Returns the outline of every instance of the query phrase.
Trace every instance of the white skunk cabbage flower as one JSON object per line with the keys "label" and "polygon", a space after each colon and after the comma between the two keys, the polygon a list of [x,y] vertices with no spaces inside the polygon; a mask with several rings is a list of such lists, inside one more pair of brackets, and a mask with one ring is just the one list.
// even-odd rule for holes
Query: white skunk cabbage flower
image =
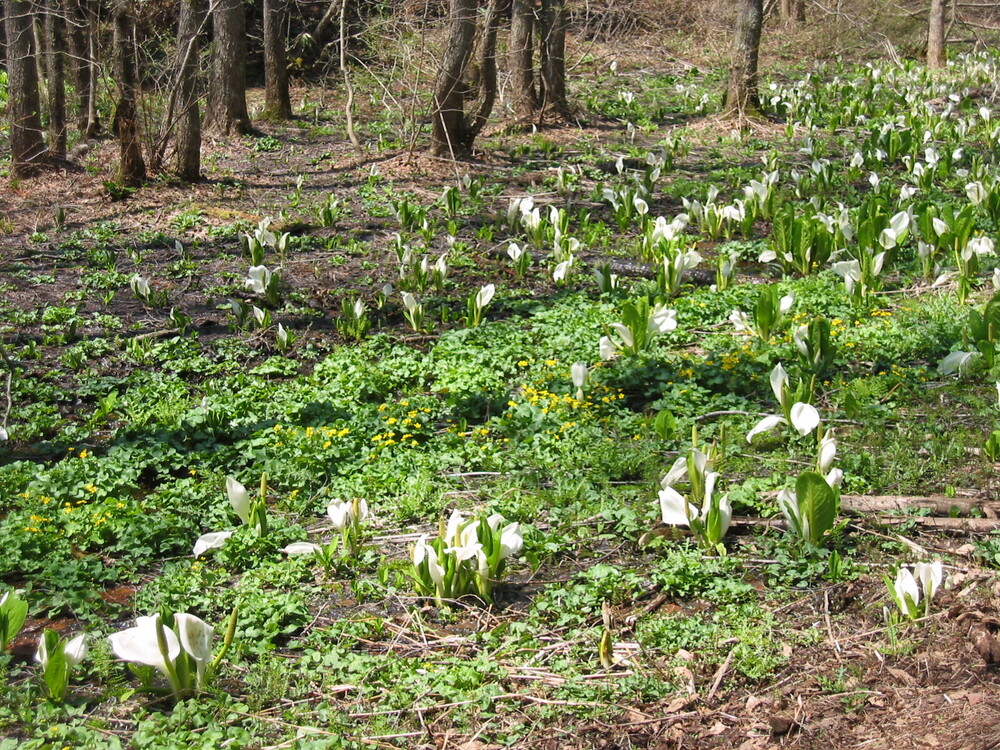
{"label": "white skunk cabbage flower", "polygon": [[211,532],[200,536],[196,541],[193,551],[194,557],[201,557],[204,553],[214,549],[221,548],[225,542],[234,532],[232,531],[223,531],[221,532]]}
{"label": "white skunk cabbage flower", "polygon": [[234,510],[243,524],[248,524],[251,504],[250,496],[245,486],[232,477],[226,477],[226,490],[228,498]]}

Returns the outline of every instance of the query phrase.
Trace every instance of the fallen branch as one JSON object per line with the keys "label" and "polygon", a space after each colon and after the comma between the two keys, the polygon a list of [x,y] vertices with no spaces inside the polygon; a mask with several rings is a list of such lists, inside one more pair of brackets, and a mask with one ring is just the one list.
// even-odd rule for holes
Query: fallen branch
{"label": "fallen branch", "polygon": [[908,521],[915,521],[919,526],[935,528],[979,532],[987,532],[1000,529],[1000,519],[982,518],[949,518],[927,517],[911,517],[907,518],[897,517],[878,517],[878,522],[889,526],[902,524]]}
{"label": "fallen branch", "polygon": [[974,510],[985,512],[988,516],[992,512],[1000,511],[1000,503],[985,503],[974,497],[951,497],[943,495],[919,496],[910,496],[888,495],[883,496],[841,495],[841,510],[856,513],[884,513],[890,511],[901,511],[915,509],[929,509],[936,513],[948,515],[956,510],[965,516]]}
{"label": "fallen branch", "polygon": [[[897,495],[841,495],[841,510],[848,513],[865,515],[925,509],[939,515],[952,515],[956,513],[967,515],[973,512],[983,513],[989,518],[1000,516],[1000,502],[986,502],[973,490],[963,491],[963,495],[954,497],[943,495],[915,496]],[[768,497],[777,497],[777,492],[763,493]]]}
{"label": "fallen branch", "polygon": [[706,701],[712,699],[718,690],[731,665],[734,656],[737,648],[733,646],[716,672],[710,689],[706,697]]}
{"label": "fallen branch", "polygon": [[[878,516],[867,519],[874,523],[887,526],[894,526],[906,523],[914,523],[921,527],[974,532],[987,532],[1000,529],[1000,519],[978,518],[948,518],[913,516]],[[732,517],[732,526],[757,527],[765,527],[785,529],[788,525],[783,518]]]}

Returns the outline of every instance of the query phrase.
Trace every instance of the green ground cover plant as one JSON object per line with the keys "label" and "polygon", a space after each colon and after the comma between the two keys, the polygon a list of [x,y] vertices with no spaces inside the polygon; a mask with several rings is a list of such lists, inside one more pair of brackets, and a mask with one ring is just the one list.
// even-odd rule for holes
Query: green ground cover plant
{"label": "green ground cover plant", "polygon": [[[964,655],[961,632],[991,621],[989,592],[998,558],[996,535],[967,536],[991,518],[935,518],[955,536],[931,536],[926,512],[971,489],[986,498],[997,484],[997,221],[998,123],[989,98],[975,91],[1000,75],[997,56],[976,53],[933,76],[917,64],[830,64],[800,78],[766,81],[763,104],[779,118],[765,134],[699,134],[682,129],[704,113],[717,80],[696,71],[650,76],[640,91],[626,66],[594,68],[581,98],[586,112],[614,125],[579,149],[545,134],[498,137],[497,153],[534,176],[522,182],[487,171],[416,186],[374,170],[339,192],[297,174],[252,212],[234,217],[187,202],[140,242],[116,221],[44,227],[57,260],[25,250],[9,262],[1,305],[0,550],[0,747],[393,747],[461,738],[468,748],[667,740],[676,724],[697,741],[737,747],[750,730],[785,734],[745,716],[748,695],[784,717],[779,687],[814,659],[821,693],[843,698],[838,710],[877,719],[887,702],[873,675],[943,638]],[[857,495],[932,498],[921,510],[858,513]],[[242,145],[261,158],[290,158],[278,128]],[[395,148],[390,129],[377,126],[380,149]]]}

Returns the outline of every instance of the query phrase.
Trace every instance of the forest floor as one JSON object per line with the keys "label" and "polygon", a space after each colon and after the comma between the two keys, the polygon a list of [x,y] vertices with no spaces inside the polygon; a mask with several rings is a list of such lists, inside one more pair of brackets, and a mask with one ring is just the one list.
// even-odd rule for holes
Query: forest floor
{"label": "forest floor", "polygon": [[[258,747],[370,746],[478,750],[489,748],[935,748],[961,750],[1000,748],[1000,584],[982,551],[996,508],[996,467],[962,451],[901,483],[869,481],[862,494],[916,496],[967,493],[983,523],[937,528],[921,512],[889,525],[883,516],[852,515],[845,530],[855,564],[850,575],[827,574],[826,562],[797,566],[774,530],[734,522],[729,564],[715,571],[748,587],[732,599],[680,595],[665,585],[616,584],[602,600],[614,634],[613,665],[599,665],[593,640],[603,616],[579,584],[599,585],[587,570],[607,564],[619,571],[658,569],[671,542],[639,548],[636,535],[615,540],[619,523],[605,504],[570,519],[539,517],[536,541],[575,534],[587,551],[546,553],[516,566],[493,607],[465,606],[450,615],[400,593],[364,596],[344,583],[351,575],[307,574],[307,612],[273,643],[282,659],[301,657],[334,623],[380,621],[380,626],[356,635],[350,652],[374,659],[390,654],[413,666],[470,661],[489,672],[494,691],[463,694],[462,684],[414,686],[409,698],[390,696],[390,677],[365,690],[368,665],[342,678],[318,656],[314,668],[331,672],[310,688],[306,671],[258,683],[261,705],[243,681],[261,656],[249,650],[218,687],[242,702],[199,726],[242,726]],[[809,164],[787,141],[783,120],[762,124],[735,146],[727,123],[680,110],[664,112],[636,132],[627,132],[614,92],[631,87],[665,99],[677,83],[709,81],[675,59],[652,70],[622,57],[617,81],[608,82],[604,63],[584,66],[577,88],[606,98],[580,106],[577,121],[524,133],[501,125],[483,135],[474,159],[464,162],[436,159],[396,143],[378,147],[376,97],[358,115],[367,153],[358,157],[344,137],[340,115],[332,106],[285,123],[259,122],[256,135],[204,143],[205,180],[193,186],[158,177],[120,201],[108,194],[116,150],[111,140],[98,140],[77,167],[10,185],[0,199],[3,350],[18,363],[13,391],[6,385],[11,438],[4,464],[49,468],[88,452],[103,455],[121,440],[130,419],[92,419],[98,393],[87,383],[115,383],[122,396],[146,369],[170,371],[169,356],[137,349],[176,337],[178,318],[209,361],[227,362],[277,386],[267,397],[281,403],[280,380],[300,387],[328,355],[351,344],[337,325],[343,299],[376,299],[385,283],[397,281],[393,234],[401,231],[392,201],[439,207],[443,191],[469,175],[485,186],[483,201],[461,215],[465,258],[449,274],[450,321],[438,328],[457,330],[465,298],[490,279],[517,289],[517,297],[493,318],[507,320],[565,294],[548,276],[516,279],[506,258],[507,236],[489,230],[503,223],[510,199],[530,194],[540,203],[563,204],[553,178],[559,166],[584,165],[575,178],[573,210],[600,213],[608,208],[598,197],[602,180],[614,180],[618,155],[637,161],[682,126],[691,146],[679,153],[668,179],[693,186],[725,176],[730,187],[760,171],[759,157],[776,150],[781,171]],[[269,312],[297,337],[292,354],[277,349],[272,330],[240,330],[236,348],[228,299],[246,297],[239,235],[265,220],[293,237],[294,248],[281,257],[284,304]],[[946,559],[949,587],[938,594],[932,613],[914,624],[887,622],[885,574],[898,557]],[[133,697],[105,700],[111,682],[83,696],[84,716],[46,721],[91,727],[106,737],[135,743],[136,716],[166,710]],[[484,485],[480,466],[456,464],[436,489],[440,509],[475,498],[549,491],[555,475],[525,487]],[[912,406],[913,433],[941,434],[958,423],[982,428],[990,418],[942,390],[940,405]],[[534,618],[530,660],[500,634],[513,632],[545,590],[556,587],[581,598],[553,604],[582,612],[580,623]],[[393,343],[383,362],[405,349],[417,356],[432,350],[439,334],[414,333],[397,303],[378,312],[377,329]],[[434,528],[385,502],[374,540],[402,558],[418,532]],[[43,626],[66,619],[66,609],[50,602],[33,613],[8,675],[15,688],[29,684],[27,661]],[[653,649],[641,623],[712,623],[713,634],[678,638],[675,650]],[[139,593],[175,556],[140,565],[136,577],[113,582],[129,591],[116,617],[123,623]],[[14,422],[29,424],[33,383],[58,391],[50,421],[18,434]],[[9,740],[27,748],[42,719],[5,719]],[[580,255],[596,267],[629,243],[613,235]],[[650,212],[669,217],[682,212],[681,188],[661,194]],[[135,273],[154,281],[155,305],[128,293]],[[72,342],[102,340],[114,343],[85,352],[85,365],[71,358]],[[439,391],[422,386],[385,386],[379,398]],[[842,429],[898,429],[856,415]],[[186,376],[194,391],[211,394],[208,372]],[[746,278],[764,282],[781,277],[749,262]],[[624,387],[630,403],[649,416],[651,399]],[[664,472],[687,437],[659,450]],[[54,334],[68,308],[76,324],[62,340]],[[708,255],[724,242],[703,239],[697,247]],[[296,686],[294,700],[281,697],[281,680]],[[100,746],[83,733],[66,746]],[[765,603],[747,612],[738,608],[749,596]],[[323,221],[316,212],[332,204],[333,220]],[[923,462],[922,447],[899,461]],[[319,98],[322,92],[300,90],[295,98]],[[425,245],[444,248],[441,231]],[[742,611],[747,622],[719,622]],[[743,454],[746,476],[757,459]],[[331,725],[319,706],[337,713]],[[8,569],[3,580],[24,583]],[[705,336],[722,324],[704,323]]]}

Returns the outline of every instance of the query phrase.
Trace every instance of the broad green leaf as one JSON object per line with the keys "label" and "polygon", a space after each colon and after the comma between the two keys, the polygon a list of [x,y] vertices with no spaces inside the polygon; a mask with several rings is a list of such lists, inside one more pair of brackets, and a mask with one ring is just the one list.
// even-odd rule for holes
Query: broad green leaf
{"label": "broad green leaf", "polygon": [[970,337],[974,343],[983,340],[987,340],[988,332],[986,324],[983,316],[976,309],[969,310],[967,326]]}
{"label": "broad green leaf", "polygon": [[43,674],[43,678],[47,686],[50,698],[56,702],[60,702],[64,699],[69,676],[69,671],[64,650],[65,643],[61,641],[58,633],[54,630],[46,629],[43,635],[47,656]]}
{"label": "broad green leaf", "polygon": [[822,538],[835,525],[838,509],[838,501],[837,494],[820,474],[813,472],[802,472],[796,482],[796,496],[798,503],[800,517],[808,529],[808,541],[815,546],[822,546]]}
{"label": "broad green leaf", "polygon": [[875,231],[873,223],[870,219],[861,223],[858,229],[857,240],[860,247],[865,248],[870,248],[874,246],[875,239],[878,233]]}
{"label": "broad green leaf", "polygon": [[764,340],[768,339],[773,331],[778,303],[777,288],[772,284],[762,289],[757,301],[754,313],[754,322],[758,333]]}
{"label": "broad green leaf", "polygon": [[987,459],[993,462],[1000,461],[1000,430],[994,430],[984,445],[983,452]]}
{"label": "broad green leaf", "polygon": [[676,420],[671,411],[667,409],[662,409],[656,416],[653,423],[654,430],[659,437],[664,440],[668,439],[673,435],[677,428]]}
{"label": "broad green leaf", "polygon": [[798,230],[797,245],[797,251],[795,256],[796,262],[800,272],[804,275],[809,275],[812,269],[812,260],[814,248],[814,242],[816,234],[816,228],[814,223],[807,219],[798,219],[796,222]]}
{"label": "broad green leaf", "polygon": [[611,631],[606,628],[603,631],[599,644],[599,659],[602,666],[606,669],[610,669],[613,665],[613,641]]}
{"label": "broad green leaf", "polygon": [[794,218],[790,210],[784,212],[776,218],[773,224],[771,239],[774,249],[780,258],[786,253],[791,253],[793,249],[792,234],[792,227],[794,223]]}
{"label": "broad green leaf", "polygon": [[982,319],[985,335],[981,337],[991,342],[993,342],[1000,338],[1000,293],[997,293],[986,305],[983,312]]}
{"label": "broad green leaf", "polygon": [[27,602],[21,599],[16,592],[12,591],[3,597],[3,602],[0,606],[0,650],[6,650],[23,625],[27,615],[28,609]]}

